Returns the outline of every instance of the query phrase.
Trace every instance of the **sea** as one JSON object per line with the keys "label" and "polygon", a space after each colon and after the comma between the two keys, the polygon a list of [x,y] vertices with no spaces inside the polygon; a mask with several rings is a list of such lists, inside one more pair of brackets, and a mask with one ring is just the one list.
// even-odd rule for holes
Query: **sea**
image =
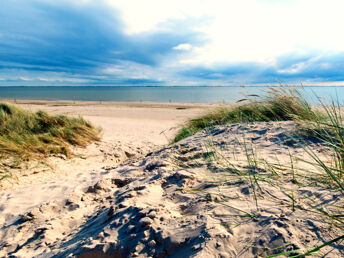
{"label": "sea", "polygon": [[[268,86],[195,86],[10,86],[6,87],[2,86],[0,89],[0,99],[16,99],[39,100],[60,100],[83,101],[123,102],[154,102],[187,103],[214,103],[233,104],[243,99],[250,98],[250,95],[257,95],[261,96],[266,95],[269,90]],[[296,87],[303,97],[304,97],[312,104],[316,104],[320,102],[329,102],[334,101],[341,104],[344,104],[344,87],[340,86],[305,86],[304,88]]]}

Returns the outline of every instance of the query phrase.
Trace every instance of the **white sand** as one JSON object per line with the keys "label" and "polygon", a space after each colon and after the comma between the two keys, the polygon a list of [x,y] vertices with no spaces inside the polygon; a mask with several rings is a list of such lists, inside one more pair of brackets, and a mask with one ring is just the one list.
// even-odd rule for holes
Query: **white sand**
{"label": "white sand", "polygon": [[12,170],[12,178],[0,181],[0,190],[14,190],[26,186],[39,183],[47,182],[60,177],[76,177],[83,182],[85,178],[93,178],[92,174],[96,175],[104,168],[116,165],[129,157],[139,156],[167,144],[181,124],[188,119],[197,116],[210,106],[206,105],[167,104],[141,103],[108,103],[100,104],[96,102],[72,102],[50,101],[17,101],[18,105],[23,108],[35,111],[42,110],[55,114],[62,114],[75,116],[80,115],[97,127],[102,127],[102,141],[91,144],[86,148],[74,148],[75,158],[67,160],[60,156],[49,158],[46,162],[49,166],[33,162],[28,169],[24,167]]}
{"label": "white sand", "polygon": [[[129,159],[118,165],[89,172],[78,172],[62,178],[4,193],[0,197],[2,225],[0,240],[0,256],[33,257],[64,257],[68,256],[93,257],[232,257],[262,257],[276,253],[320,245],[342,234],[342,230],[334,223],[331,227],[327,217],[317,214],[315,204],[322,203],[328,212],[339,213],[344,204],[338,191],[331,191],[321,186],[302,186],[296,183],[288,170],[277,170],[276,176],[269,170],[253,170],[248,161],[244,145],[244,139],[250,156],[253,148],[258,159],[263,158],[270,163],[290,164],[290,154],[294,159],[295,164],[305,169],[305,174],[314,176],[313,167],[295,160],[296,156],[308,159],[304,149],[289,138],[296,126],[288,122],[272,123],[251,123],[247,125],[237,124],[219,127],[188,138],[174,145],[159,149],[145,156]],[[144,144],[147,139],[153,144],[159,144],[151,140],[156,137],[154,129],[141,128],[149,137],[128,134],[129,140],[136,139],[136,143]],[[322,253],[329,252],[327,257],[344,257],[343,246],[339,243],[323,249]],[[194,114],[174,113],[175,126],[189,116],[197,115],[200,110],[195,110]],[[310,143],[311,148],[322,158],[326,148]],[[163,110],[158,109],[161,118],[159,127],[167,117]],[[298,180],[306,185],[307,176],[296,176]],[[294,195],[295,202],[293,211],[290,193]],[[104,132],[104,138],[111,129],[110,125]],[[260,188],[252,182],[257,179]],[[109,137],[118,137],[110,133]]]}
{"label": "white sand", "polygon": [[55,114],[80,115],[102,129],[102,141],[91,144],[86,148],[73,148],[75,158],[67,159],[61,156],[48,158],[43,164],[36,162],[29,163],[29,168],[24,167],[10,170],[13,177],[0,181],[0,204],[4,211],[1,217],[0,221],[6,220],[9,216],[13,216],[45,202],[61,198],[65,196],[76,189],[82,188],[96,182],[102,178],[105,170],[116,166],[121,162],[129,158],[141,156],[168,143],[169,139],[174,135],[178,126],[188,119],[197,116],[206,109],[207,105],[164,104],[142,103],[109,103],[101,104],[94,102],[71,102],[49,101],[21,101],[19,106],[33,111],[42,110]]}

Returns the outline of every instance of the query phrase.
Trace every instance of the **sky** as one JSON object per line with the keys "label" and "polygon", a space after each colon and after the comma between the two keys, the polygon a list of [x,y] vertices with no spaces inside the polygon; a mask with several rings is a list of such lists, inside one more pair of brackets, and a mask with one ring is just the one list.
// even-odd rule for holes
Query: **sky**
{"label": "sky", "polygon": [[312,85],[344,85],[344,35],[342,31],[344,24],[344,0],[162,0],[0,0],[0,86],[81,85],[123,85],[156,86],[200,85],[205,86],[258,85],[282,83]]}

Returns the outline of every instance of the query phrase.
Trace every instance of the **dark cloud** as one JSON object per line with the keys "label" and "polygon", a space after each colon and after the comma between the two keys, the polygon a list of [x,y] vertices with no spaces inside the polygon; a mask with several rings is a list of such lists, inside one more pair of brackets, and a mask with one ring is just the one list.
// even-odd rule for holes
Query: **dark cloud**
{"label": "dark cloud", "polygon": [[[203,34],[192,29],[201,25],[202,19],[169,20],[160,25],[153,31],[129,35],[124,32],[125,25],[121,19],[121,14],[101,1],[91,1],[84,3],[70,3],[74,1],[9,0],[0,2],[0,85],[13,85],[48,84],[55,79],[55,84],[108,85],[161,85],[168,84],[169,80],[204,85],[215,81],[219,84],[258,83],[294,82],[307,81],[344,81],[344,53],[328,54],[320,54],[316,52],[298,53],[291,53],[278,57],[274,64],[265,64],[250,62],[244,62],[221,64],[215,64],[210,66],[194,65],[185,65],[177,63],[179,54],[190,55],[190,52],[172,49],[177,45],[187,43],[193,46],[201,46],[206,42]],[[103,71],[114,66],[119,70],[113,73]],[[173,65],[163,67],[167,63]]]}
{"label": "dark cloud", "polygon": [[14,0],[10,1],[2,1],[0,8],[0,69],[18,69],[34,71],[53,71],[83,74],[96,73],[99,69],[122,61],[126,61],[153,66],[158,66],[162,59],[173,53],[172,47],[185,42],[199,41],[199,34],[192,31],[188,26],[189,21],[179,21],[184,23],[183,30],[177,30],[175,26],[181,25],[176,23],[166,24],[165,30],[133,35],[128,35],[123,32],[124,25],[120,19],[120,15],[114,9],[110,8],[101,1],[92,1],[86,4],[69,4],[64,0],[60,4],[45,2]]}
{"label": "dark cloud", "polygon": [[337,81],[344,81],[344,75],[343,71],[344,65],[344,53],[333,55],[324,55],[318,56],[315,54],[310,54],[306,56],[300,56],[296,54],[291,54],[287,56],[282,56],[276,59],[275,65],[251,62],[228,64],[223,64],[220,66],[199,66],[188,69],[181,72],[181,76],[196,78],[206,80],[217,80],[226,82],[263,83],[275,83],[279,81],[288,82],[312,81],[316,82]]}

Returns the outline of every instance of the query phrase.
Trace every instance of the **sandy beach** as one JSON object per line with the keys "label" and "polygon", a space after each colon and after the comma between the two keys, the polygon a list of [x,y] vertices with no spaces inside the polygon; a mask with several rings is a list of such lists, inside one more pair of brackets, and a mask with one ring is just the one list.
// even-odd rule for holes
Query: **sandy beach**
{"label": "sandy beach", "polygon": [[[13,1],[0,1],[0,258],[133,258],[344,258],[344,37],[338,30],[343,24],[344,1],[265,1],[261,0],[225,1],[197,0],[193,1],[83,0],[55,1],[51,0]],[[290,20],[282,15],[288,13],[294,16]]]}
{"label": "sandy beach", "polygon": [[[193,117],[198,116],[208,109],[219,105],[211,104],[203,104],[167,103],[113,102],[61,101],[17,100],[15,101],[20,107],[34,111],[42,110],[52,114],[61,114],[73,116],[81,116],[96,126],[101,127],[104,140],[119,140],[125,143],[135,143],[139,146],[149,144],[163,145],[168,143],[169,138],[173,136],[178,126],[187,120]],[[10,103],[14,103],[14,101],[4,100]]]}
{"label": "sandy beach", "polygon": [[[17,106],[34,111],[41,110],[54,114],[62,114],[70,116],[81,116],[97,127],[101,127],[101,141],[93,143],[84,148],[73,147],[74,158],[67,159],[61,155],[50,157],[43,162],[37,161],[10,170],[12,176],[0,182],[0,202],[3,208],[2,222],[10,214],[14,216],[40,204],[58,198],[62,198],[77,188],[81,188],[96,182],[101,179],[106,169],[112,168],[129,158],[139,157],[164,146],[168,144],[169,140],[173,136],[180,125],[188,119],[199,115],[212,106],[211,105],[179,104],[149,103],[115,103],[52,101],[39,101],[15,100]],[[14,100],[2,100],[2,102],[14,103]]]}
{"label": "sandy beach", "polygon": [[[341,235],[340,227],[329,227],[329,218],[321,215],[313,203],[322,203],[327,212],[337,213],[344,204],[338,192],[312,185],[318,171],[312,166],[306,150],[297,142],[298,126],[293,122],[261,122],[229,124],[202,131],[175,144],[168,144],[178,128],[187,120],[200,115],[213,106],[205,105],[141,103],[121,103],[17,101],[18,106],[35,111],[42,110],[56,114],[81,115],[94,124],[103,128],[101,141],[91,144],[85,148],[74,148],[75,156],[70,159],[60,156],[52,157],[47,160],[48,166],[34,166],[13,170],[13,177],[2,181],[0,197],[1,232],[0,256],[5,257],[217,257],[263,257],[293,250],[306,250],[311,246],[318,246]],[[321,254],[327,253],[327,257],[344,257],[343,248],[341,242],[324,248]],[[311,138],[304,138],[305,143],[320,157],[326,159],[326,146],[320,146]],[[290,169],[277,170],[274,166],[290,166],[290,161],[294,166],[300,165],[304,174],[291,177]],[[253,162],[265,162],[263,167],[254,168]],[[303,163],[297,157],[302,157],[307,161]]]}

